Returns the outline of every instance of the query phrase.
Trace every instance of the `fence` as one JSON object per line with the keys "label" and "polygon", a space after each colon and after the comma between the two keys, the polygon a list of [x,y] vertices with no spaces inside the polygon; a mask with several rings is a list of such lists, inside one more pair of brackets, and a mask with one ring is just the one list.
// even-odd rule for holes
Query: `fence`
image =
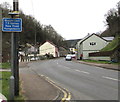
{"label": "fence", "polygon": [[92,56],[96,57],[99,56],[97,57],[102,56],[110,56],[115,52],[113,51],[105,51],[103,52],[99,52],[89,53],[89,57],[94,57]]}

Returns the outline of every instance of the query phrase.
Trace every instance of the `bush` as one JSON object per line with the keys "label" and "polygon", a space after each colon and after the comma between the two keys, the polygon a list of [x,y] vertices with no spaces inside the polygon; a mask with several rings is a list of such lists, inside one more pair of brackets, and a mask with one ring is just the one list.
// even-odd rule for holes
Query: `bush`
{"label": "bush", "polygon": [[53,59],[54,58],[52,54],[46,54],[44,55],[48,58],[46,59]]}
{"label": "bush", "polygon": [[50,54],[49,57],[49,59],[53,59],[54,58],[52,54]]}
{"label": "bush", "polygon": [[48,58],[44,55],[45,56],[40,56],[40,60],[44,60]]}

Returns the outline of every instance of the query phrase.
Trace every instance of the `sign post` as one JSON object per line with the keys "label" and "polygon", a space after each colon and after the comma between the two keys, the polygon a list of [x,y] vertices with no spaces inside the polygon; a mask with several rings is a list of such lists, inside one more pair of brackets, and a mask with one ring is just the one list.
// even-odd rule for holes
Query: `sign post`
{"label": "sign post", "polygon": [[[2,63],[2,8],[0,6],[0,63]],[[2,93],[2,86],[0,82],[0,93]],[[2,79],[2,75],[0,71],[0,76]]]}
{"label": "sign post", "polygon": [[[15,81],[14,85],[15,89],[15,96],[18,96],[19,94],[19,65],[18,50],[18,33],[14,32],[12,32],[11,39],[11,43],[12,41],[11,45],[12,45],[11,49],[12,59],[11,58],[12,62],[11,60],[12,64],[12,71]],[[19,6],[18,8],[19,4],[18,0],[13,0],[13,14],[10,14],[12,18],[18,18],[19,17],[18,13],[15,12],[19,12]]]}
{"label": "sign post", "polygon": [[[0,64],[2,61],[2,8],[0,6]],[[1,87],[0,85],[0,89],[3,89]],[[0,77],[1,77],[1,76],[0,75]]]}
{"label": "sign post", "polygon": [[[11,64],[12,70],[11,68],[12,72],[13,77],[14,75],[14,81],[15,79],[14,84],[14,90],[15,94],[14,92],[15,96],[18,96],[19,94],[19,65],[18,50],[18,33],[14,32],[12,32],[11,37]],[[19,14],[18,16],[18,13],[14,13],[15,11],[18,12],[19,11],[18,6],[18,0],[13,0],[13,13],[9,13],[10,16],[11,14],[12,19],[18,18]]]}
{"label": "sign post", "polygon": [[11,32],[11,65],[12,79],[14,79],[14,81],[12,81],[11,85],[14,84],[12,88],[15,88],[13,89],[14,91],[13,95],[18,96],[19,94],[19,65],[18,50],[18,32],[21,32],[22,30],[22,19],[17,17],[19,16],[19,14],[18,3],[19,5],[18,0],[13,0],[13,11],[8,13],[10,14],[8,15],[11,15],[11,18],[3,18],[2,21],[3,25],[2,23],[2,31],[5,32]]}

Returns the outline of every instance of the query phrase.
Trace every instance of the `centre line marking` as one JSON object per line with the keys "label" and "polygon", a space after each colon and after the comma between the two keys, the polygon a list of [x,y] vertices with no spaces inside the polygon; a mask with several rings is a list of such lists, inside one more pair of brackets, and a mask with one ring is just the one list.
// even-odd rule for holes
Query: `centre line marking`
{"label": "centre line marking", "polygon": [[69,67],[63,66],[67,69],[71,69]]}
{"label": "centre line marking", "polygon": [[91,74],[90,73],[85,71],[75,70],[75,71],[87,74]]}
{"label": "centre line marking", "polygon": [[67,69],[72,69],[70,68],[65,66],[59,65],[59,66]]}
{"label": "centre line marking", "polygon": [[103,76],[102,75],[103,78],[110,79],[116,81],[120,81],[120,80],[114,78]]}

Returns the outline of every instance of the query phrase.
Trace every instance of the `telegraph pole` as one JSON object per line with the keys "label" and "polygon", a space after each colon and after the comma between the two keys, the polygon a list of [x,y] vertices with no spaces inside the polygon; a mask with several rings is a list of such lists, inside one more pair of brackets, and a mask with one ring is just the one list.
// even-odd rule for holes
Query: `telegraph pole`
{"label": "telegraph pole", "polygon": [[[15,96],[18,96],[19,94],[19,64],[18,59],[19,61],[18,56],[18,33],[12,32],[11,37],[11,64],[12,70],[11,68],[12,72],[12,76],[13,75],[15,80],[14,83],[14,92]],[[16,15],[14,15],[14,12],[18,12],[19,11],[18,6],[18,0],[13,0],[13,14],[11,14],[12,18],[16,18]]]}
{"label": "telegraph pole", "polygon": [[[2,61],[2,8],[0,6],[0,64]],[[1,87],[0,86],[0,88],[1,88]]]}
{"label": "telegraph pole", "polygon": [[[2,8],[0,6],[0,63],[2,63]],[[2,83],[0,81],[0,94],[2,91]],[[0,76],[2,79],[2,73],[0,71]]]}

